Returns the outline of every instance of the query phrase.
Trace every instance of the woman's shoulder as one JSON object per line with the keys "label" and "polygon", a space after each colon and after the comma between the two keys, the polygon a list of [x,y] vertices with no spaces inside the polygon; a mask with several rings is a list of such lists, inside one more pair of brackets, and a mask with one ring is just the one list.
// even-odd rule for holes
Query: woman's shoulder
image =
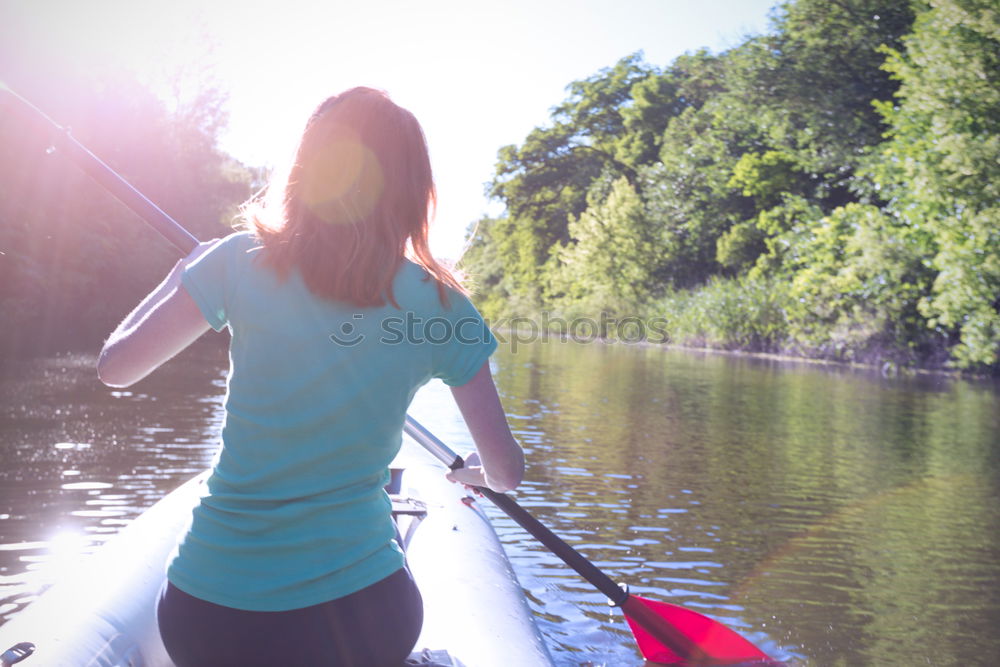
{"label": "woman's shoulder", "polygon": [[418,280],[421,281],[428,281],[432,280],[429,273],[420,265],[412,260],[404,257],[402,260],[396,277],[397,281],[401,280],[409,282]]}
{"label": "woman's shoulder", "polygon": [[261,242],[257,236],[250,231],[242,230],[237,230],[218,239],[213,248],[208,252],[218,258],[214,261],[220,261],[229,264],[256,254],[256,251],[262,248]]}
{"label": "woman's shoulder", "polygon": [[229,234],[219,239],[218,243],[229,248],[245,250],[249,250],[263,246],[260,240],[252,231],[246,230],[234,230]]}
{"label": "woman's shoulder", "polygon": [[427,272],[418,264],[404,257],[396,273],[392,287],[393,296],[401,309],[410,310],[415,308],[422,309],[429,304],[429,298],[435,287],[433,280]]}
{"label": "woman's shoulder", "polygon": [[[464,294],[446,285],[441,286],[425,268],[410,259],[404,258],[393,285],[394,296],[402,309],[407,310],[415,307],[436,312],[444,313],[455,310],[463,312],[473,308],[470,299]],[[441,302],[442,286],[444,291],[445,301]]]}

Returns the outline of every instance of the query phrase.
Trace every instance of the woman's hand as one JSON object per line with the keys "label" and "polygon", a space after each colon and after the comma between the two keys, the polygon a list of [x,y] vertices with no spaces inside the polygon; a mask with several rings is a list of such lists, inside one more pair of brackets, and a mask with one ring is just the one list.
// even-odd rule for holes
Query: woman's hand
{"label": "woman's hand", "polygon": [[461,483],[468,488],[481,487],[488,487],[485,472],[482,466],[479,454],[474,452],[464,457],[464,467],[450,471],[446,474],[446,478],[453,482]]}

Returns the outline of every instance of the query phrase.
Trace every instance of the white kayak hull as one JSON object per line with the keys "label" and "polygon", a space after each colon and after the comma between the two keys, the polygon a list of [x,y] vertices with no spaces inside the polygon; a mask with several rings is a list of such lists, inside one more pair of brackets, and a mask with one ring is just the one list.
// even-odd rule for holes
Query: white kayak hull
{"label": "white kayak hull", "polygon": [[[553,664],[505,553],[482,508],[459,487],[444,480],[442,466],[416,450],[416,445],[408,442],[394,467],[401,466],[395,505],[402,511],[398,522],[410,569],[424,599],[424,625],[413,660],[419,665],[418,654],[433,656],[437,663],[468,667],[545,667]],[[163,582],[165,563],[201,494],[206,474],[185,484],[152,507],[19,614],[0,627],[0,652],[25,641],[34,645],[34,652],[17,664],[29,667],[168,667],[172,665],[160,640],[155,617],[155,600]]]}

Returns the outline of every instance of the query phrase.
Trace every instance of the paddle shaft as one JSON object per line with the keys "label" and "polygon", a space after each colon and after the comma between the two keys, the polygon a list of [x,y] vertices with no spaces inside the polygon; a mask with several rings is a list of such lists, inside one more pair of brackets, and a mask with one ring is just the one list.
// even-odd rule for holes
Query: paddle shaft
{"label": "paddle shaft", "polygon": [[14,110],[34,121],[40,121],[47,132],[52,146],[105,189],[139,216],[175,246],[186,254],[198,245],[198,239],[151,201],[73,137],[68,129],[57,124],[39,109],[7,87],[2,87],[0,91],[14,101]]}

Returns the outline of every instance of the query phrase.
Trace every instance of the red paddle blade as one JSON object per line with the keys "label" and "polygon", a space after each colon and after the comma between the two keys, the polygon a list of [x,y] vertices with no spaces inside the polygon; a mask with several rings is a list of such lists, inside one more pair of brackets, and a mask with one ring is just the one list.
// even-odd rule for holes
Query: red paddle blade
{"label": "red paddle blade", "polygon": [[622,607],[643,656],[648,661],[672,665],[698,666],[719,665],[781,665],[738,634],[725,626],[701,614],[679,606],[630,595]]}

